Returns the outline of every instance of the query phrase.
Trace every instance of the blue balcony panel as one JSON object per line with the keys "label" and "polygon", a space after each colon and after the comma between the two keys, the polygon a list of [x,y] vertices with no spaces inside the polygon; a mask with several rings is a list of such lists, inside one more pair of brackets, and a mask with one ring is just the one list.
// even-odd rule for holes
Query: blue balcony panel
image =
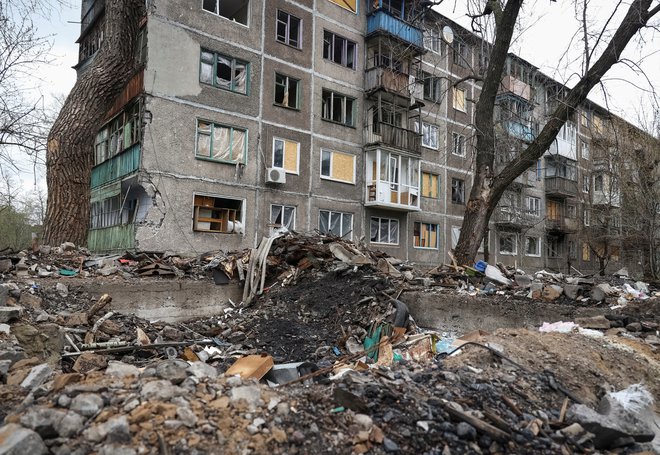
{"label": "blue balcony panel", "polygon": [[369,15],[367,19],[367,36],[374,34],[383,33],[391,35],[404,42],[414,46],[423,51],[423,34],[421,30],[415,27],[399,18],[393,16],[387,12],[382,10],[377,10]]}

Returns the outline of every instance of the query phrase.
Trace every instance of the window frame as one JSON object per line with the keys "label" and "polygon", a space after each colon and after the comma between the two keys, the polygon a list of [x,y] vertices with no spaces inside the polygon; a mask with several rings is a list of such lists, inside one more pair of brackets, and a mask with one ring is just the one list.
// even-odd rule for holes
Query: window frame
{"label": "window frame", "polygon": [[[296,222],[297,206],[290,206],[282,204],[270,204],[269,218],[269,222],[268,226],[274,229],[278,229],[282,227],[286,227],[290,231],[295,231],[296,226]],[[277,207],[281,208],[281,216],[283,222],[278,226],[273,219],[273,207]],[[286,226],[286,223],[284,223],[285,213],[285,209],[291,209],[291,227]]]}
{"label": "window frame", "polygon": [[[357,67],[358,51],[358,45],[357,43],[331,31],[324,28],[323,39],[322,58],[334,64],[356,71]],[[337,45],[337,41],[342,41],[341,46],[341,62],[338,62],[333,58],[336,52],[335,46]],[[349,64],[349,44],[352,44],[353,49],[352,64]],[[326,56],[326,47],[329,46],[328,51],[328,56]],[[330,42],[327,41],[330,36],[331,38]]]}
{"label": "window frame", "polygon": [[[451,179],[451,203],[455,205],[465,205],[465,180],[460,179],[453,177]],[[459,202],[455,202],[454,193],[455,195],[455,182],[458,187],[460,183],[461,189],[461,201]]]}
{"label": "window frame", "polygon": [[470,48],[467,43],[464,42],[459,39],[455,39],[452,48],[452,63],[463,68],[470,68],[471,64],[469,57],[470,52]]}
{"label": "window frame", "polygon": [[590,210],[585,208],[584,210],[583,208],[583,224],[585,227],[589,227],[590,225],[590,220],[591,212]]}
{"label": "window frame", "polygon": [[[325,235],[332,234],[329,232],[323,232],[321,228],[321,213],[328,213],[328,227],[330,227],[330,221],[332,217],[332,214],[337,214],[341,217],[339,225],[340,225],[340,233],[339,237],[349,239],[347,240],[352,240],[353,236],[355,218],[353,213],[336,211],[323,209],[319,210],[318,222],[319,232]],[[351,228],[350,232],[346,233],[343,232],[344,218],[346,216],[351,216],[350,228]]]}
{"label": "window frame", "polygon": [[[421,171],[421,178],[420,193],[421,197],[425,197],[433,199],[438,199],[440,193],[439,188],[440,182],[440,178],[439,174],[437,174],[430,172]],[[430,196],[425,194],[424,175],[429,175],[429,186],[430,184],[429,192]],[[433,188],[432,181],[435,176],[435,195],[433,195]]]}
{"label": "window frame", "polygon": [[423,99],[431,101],[435,103],[441,102],[442,96],[442,79],[438,77],[426,72],[422,72],[423,82]]}
{"label": "window frame", "polygon": [[[319,174],[321,179],[326,180],[347,184],[356,185],[356,169],[357,159],[356,155],[350,154],[351,153],[342,152],[325,148],[321,148],[320,159],[320,163]],[[333,171],[334,154],[340,154],[352,157],[353,163],[353,172],[352,181],[348,181],[339,179],[332,177]],[[327,176],[323,174],[323,161],[324,153],[330,153],[330,167],[329,169],[330,175]]]}
{"label": "window frame", "polygon": [[[542,248],[541,241],[542,243],[541,237],[531,236],[525,236],[525,240],[524,251],[525,256],[534,257],[541,257]],[[533,253],[529,253],[528,248],[529,242],[528,244],[529,239],[535,239],[536,241],[536,247],[537,253],[531,254]]]}
{"label": "window frame", "polygon": [[219,11],[219,3],[223,0],[215,0],[216,7],[215,8],[218,12],[208,10],[204,8],[204,0],[202,0],[202,11],[209,13],[235,24],[245,27],[250,28],[251,7],[250,2],[251,1],[247,0],[247,8],[248,8],[246,16],[247,19],[245,24],[242,23],[233,19],[220,14]]}
{"label": "window frame", "polygon": [[[292,14],[280,9],[277,9],[276,14],[276,25],[275,29],[276,41],[280,43],[295,49],[301,50],[303,45],[302,41],[303,33],[303,20]],[[291,20],[292,18],[298,21],[298,35],[297,39],[298,45],[291,44]],[[284,24],[285,30],[285,36],[284,40],[280,40],[279,37],[280,36],[278,31],[280,23]],[[280,18],[280,13],[287,15],[287,20],[285,24]]]}
{"label": "window frame", "polygon": [[[432,250],[439,251],[440,239],[440,223],[429,223],[421,221],[413,221],[413,249]],[[425,226],[430,227],[434,226],[436,231],[435,246],[421,246],[423,236],[422,235],[422,227]],[[420,246],[415,245],[416,241],[415,241],[417,229],[416,225],[419,225],[419,242]],[[431,229],[426,232],[431,232]]]}
{"label": "window frame", "polygon": [[593,191],[596,192],[604,192],[605,184],[605,177],[603,173],[598,173],[593,176]]}
{"label": "window frame", "polygon": [[[274,96],[274,100],[273,104],[278,107],[289,109],[297,111],[300,111],[302,90],[301,89],[301,80],[287,75],[275,72],[275,76],[274,81],[275,89],[273,94]],[[296,98],[296,106],[289,106],[288,104],[278,103],[277,99],[278,77],[285,78],[286,84],[282,85],[285,87],[285,94],[288,86],[289,94],[291,91],[291,81],[295,82],[296,86],[295,88]]]}
{"label": "window frame", "polygon": [[[517,234],[513,232],[499,232],[498,237],[498,253],[504,255],[510,256],[514,256],[518,254],[517,249],[517,244],[518,240],[517,238]],[[512,243],[513,247],[513,251],[502,251],[502,240],[505,238],[514,238]]]}
{"label": "window frame", "polygon": [[[525,195],[525,207],[528,215],[538,218],[541,216],[541,198],[535,196]],[[530,203],[533,201],[535,203]]]}
{"label": "window frame", "polygon": [[[195,159],[220,163],[231,164],[246,164],[247,160],[249,139],[249,129],[230,125],[216,123],[212,121],[200,118],[196,118],[196,125],[195,152]],[[243,151],[243,161],[218,159],[212,157],[213,153],[214,130],[216,126],[230,129],[230,143],[229,148],[230,152],[233,151],[233,136],[234,130],[239,130],[244,132],[245,136]],[[209,124],[210,128],[208,135],[210,137],[209,148],[209,152],[210,156],[198,155],[200,134],[199,127],[200,122]],[[203,135],[207,135],[205,132]]]}
{"label": "window frame", "polygon": [[[203,48],[200,48],[199,82],[199,83],[226,91],[246,96],[249,96],[250,90],[250,77],[251,67],[250,62],[246,61],[218,52]],[[230,88],[224,87],[217,83],[218,76],[217,74],[218,58],[223,58],[231,61],[231,73],[234,74],[236,70],[236,64],[239,63],[245,65],[245,90],[244,92],[234,89],[234,78],[231,79],[230,84]],[[213,55],[212,76],[212,80],[210,83],[206,81],[202,80],[202,68],[204,64],[208,64],[208,62],[204,62],[203,57],[204,53]]]}
{"label": "window frame", "polygon": [[[323,88],[322,91],[322,98],[321,115],[322,120],[336,124],[355,128],[355,114],[357,102],[357,99],[348,96],[332,90]],[[332,115],[334,108],[335,98],[340,98],[342,105],[342,121],[333,120]],[[328,111],[330,115],[330,118],[326,118],[324,109],[326,105],[325,97],[326,93],[330,95],[330,104],[328,107]],[[351,114],[350,118],[351,122],[347,123],[348,114],[347,103],[350,99],[351,103]]]}
{"label": "window frame", "polygon": [[[195,233],[228,234],[234,234],[245,235],[246,199],[207,194],[208,193],[201,193],[193,192],[192,211],[192,232]],[[204,198],[222,199],[241,203],[240,204],[240,215],[239,220],[234,219],[234,223],[240,221],[243,232],[237,231],[235,225],[231,231],[204,230],[195,225],[200,222],[198,219],[196,200],[197,197]],[[209,210],[213,208],[217,210],[236,210],[233,209],[217,207],[213,206],[214,207],[207,207]]]}
{"label": "window frame", "polygon": [[[466,137],[461,134],[456,132],[452,132],[452,155],[460,157],[466,157]],[[457,145],[460,144],[461,146],[462,153],[457,153]],[[456,143],[458,139],[458,144]]]}
{"label": "window frame", "polygon": [[[452,87],[452,105],[453,109],[457,110],[464,113],[467,113],[466,100],[466,89],[461,88],[457,87]],[[458,98],[457,96],[458,92],[462,93],[462,106],[461,108],[457,102]]]}
{"label": "window frame", "polygon": [[[284,170],[288,174],[299,175],[300,169],[300,142],[295,141],[286,139],[280,137],[274,136],[273,139],[271,162],[272,167],[275,168]],[[286,169],[285,165],[286,161],[286,143],[291,143],[296,144],[296,170],[294,171]],[[282,144],[282,166],[277,166],[275,157],[276,149],[276,142],[281,140]]]}
{"label": "window frame", "polygon": [[[422,122],[421,127],[422,125],[421,132],[422,137],[421,144],[425,147],[434,150],[439,150],[439,128],[437,125],[430,123]],[[428,138],[432,140],[428,143],[424,143],[427,136],[425,133],[425,130],[429,131]],[[435,146],[434,147],[433,142],[435,142]],[[430,134],[434,132],[436,134]],[[433,137],[436,139],[433,141]]]}
{"label": "window frame", "polygon": [[[389,245],[398,246],[400,242],[400,224],[399,220],[395,218],[377,217],[372,216],[370,219],[370,243],[380,245]],[[382,241],[380,240],[382,234],[381,230],[383,222],[387,222],[387,228],[388,230],[387,235],[388,241]],[[377,221],[378,225],[376,238],[380,239],[376,241],[372,240],[371,231],[373,221]],[[395,241],[391,241],[392,233],[392,225],[396,226],[396,237]]]}
{"label": "window frame", "polygon": [[583,187],[582,189],[583,193],[589,194],[590,192],[591,180],[589,176],[587,175],[583,175]]}

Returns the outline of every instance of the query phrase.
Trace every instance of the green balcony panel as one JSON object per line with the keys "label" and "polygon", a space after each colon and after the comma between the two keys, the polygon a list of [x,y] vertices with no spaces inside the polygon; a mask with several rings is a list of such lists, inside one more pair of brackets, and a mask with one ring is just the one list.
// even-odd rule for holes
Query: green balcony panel
{"label": "green balcony panel", "polygon": [[111,158],[96,166],[92,169],[91,178],[91,187],[94,188],[124,177],[138,170],[140,165],[140,158],[141,148],[139,143],[132,146]]}

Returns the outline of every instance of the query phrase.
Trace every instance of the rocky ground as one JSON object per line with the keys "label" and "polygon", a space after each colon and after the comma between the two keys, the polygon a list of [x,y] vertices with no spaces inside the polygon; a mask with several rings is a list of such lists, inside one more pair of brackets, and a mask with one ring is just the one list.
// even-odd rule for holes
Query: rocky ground
{"label": "rocky ground", "polygon": [[[564,453],[653,453],[655,398],[660,397],[660,357],[657,349],[659,302],[653,287],[624,277],[582,278],[543,275],[529,276],[513,271],[501,270],[513,283],[507,286],[449,266],[426,272],[336,239],[289,237],[277,240],[270,249],[264,290],[248,303],[237,303],[217,317],[168,325],[112,312],[111,295],[98,300],[76,290],[75,279],[93,281],[109,275],[123,280],[178,279],[212,280],[218,269],[234,280],[250,275],[248,253],[211,254],[195,259],[140,257],[107,260],[85,257],[84,251],[64,247],[46,254],[6,257],[0,288],[0,369],[0,454],[277,453]],[[493,305],[514,299],[521,304],[542,301],[602,309],[603,316],[578,319],[568,333],[542,333],[534,328],[506,329],[472,335],[469,342],[449,357],[441,350],[454,351],[462,341],[438,339],[439,334],[427,334],[406,318],[404,336],[379,339],[377,363],[365,354],[363,342],[375,329],[400,325],[401,311],[393,299],[404,299],[409,291],[485,300]],[[276,364],[305,361],[313,375],[275,387],[257,379],[224,374],[242,356],[263,353],[270,355]],[[163,274],[153,277],[153,264],[163,264]],[[626,389],[625,399],[614,393]]]}

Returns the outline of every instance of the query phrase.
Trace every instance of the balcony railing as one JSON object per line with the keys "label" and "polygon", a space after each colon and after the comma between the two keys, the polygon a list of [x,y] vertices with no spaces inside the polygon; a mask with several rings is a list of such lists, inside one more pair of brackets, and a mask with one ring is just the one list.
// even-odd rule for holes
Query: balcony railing
{"label": "balcony railing", "polygon": [[520,122],[512,121],[506,121],[503,126],[510,136],[514,137],[527,142],[530,142],[534,140],[536,136],[536,133],[532,127],[526,124]]}
{"label": "balcony railing", "polygon": [[531,100],[531,89],[529,85],[523,82],[512,76],[506,75],[502,81],[502,89],[507,92],[513,93],[515,95],[527,100]]}
{"label": "balcony railing", "polygon": [[570,180],[563,177],[545,177],[545,190],[546,194],[558,196],[563,197],[569,197],[577,195],[578,190],[576,181]]}
{"label": "balcony railing", "polygon": [[550,217],[546,218],[545,223],[546,228],[548,231],[569,233],[575,231],[575,223],[571,220],[567,220],[565,217],[562,216],[558,217]]}
{"label": "balcony railing", "polygon": [[423,34],[421,30],[399,18],[392,15],[388,12],[380,9],[369,14],[367,21],[367,36],[379,34],[388,34],[403,42],[415,47],[420,53],[424,51],[423,40]]}
{"label": "balcony railing", "polygon": [[364,130],[365,144],[380,144],[393,147],[417,154],[420,154],[421,135],[414,131],[384,123],[367,124]]}
{"label": "balcony railing", "polygon": [[367,199],[365,205],[397,210],[414,211],[419,211],[419,182],[415,185],[409,185],[392,182],[380,181],[367,182]]}
{"label": "balcony railing", "polygon": [[387,92],[394,93],[403,97],[408,98],[412,95],[417,99],[423,99],[424,91],[423,82],[413,77],[389,68],[381,67],[374,67],[366,70],[365,77],[365,91],[370,91],[381,88],[385,89]]}
{"label": "balcony railing", "polygon": [[139,143],[137,143],[127,149],[98,165],[92,169],[91,178],[91,187],[94,188],[126,176],[138,170],[140,165],[140,154],[141,148]]}
{"label": "balcony railing", "polygon": [[90,251],[97,252],[115,252],[129,250],[134,248],[135,238],[135,224],[119,225],[97,229],[90,229],[88,233],[88,247]]}
{"label": "balcony railing", "polygon": [[538,213],[516,207],[505,206],[496,211],[494,215],[494,222],[498,225],[510,227],[520,227],[531,226],[535,223],[540,221]]}

